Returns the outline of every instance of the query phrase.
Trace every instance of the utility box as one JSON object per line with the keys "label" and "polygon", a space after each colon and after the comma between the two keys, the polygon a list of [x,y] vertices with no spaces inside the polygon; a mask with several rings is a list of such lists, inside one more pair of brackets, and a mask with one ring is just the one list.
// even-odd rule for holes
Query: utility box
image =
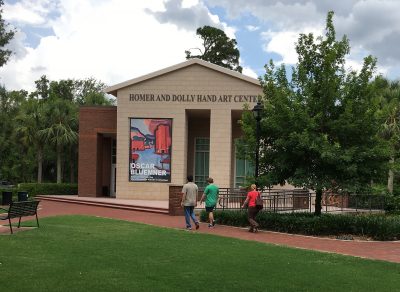
{"label": "utility box", "polygon": [[18,202],[25,201],[29,200],[28,199],[28,192],[26,191],[18,191],[17,195],[18,199]]}
{"label": "utility box", "polygon": [[3,191],[2,194],[2,205],[10,205],[12,201],[12,197],[13,193],[10,191]]}

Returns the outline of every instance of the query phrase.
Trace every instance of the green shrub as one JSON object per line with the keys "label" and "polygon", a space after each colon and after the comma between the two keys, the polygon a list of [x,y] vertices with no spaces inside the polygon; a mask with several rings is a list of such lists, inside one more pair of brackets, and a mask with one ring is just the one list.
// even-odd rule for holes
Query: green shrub
{"label": "green shrub", "polygon": [[10,191],[14,193],[13,194],[17,192],[17,188],[15,187],[11,188],[0,188],[0,193],[1,195],[3,191],[8,192]]}
{"label": "green shrub", "polygon": [[[382,214],[323,214],[320,216],[315,216],[311,213],[275,213],[262,211],[258,214],[256,219],[259,223],[262,229],[280,232],[309,235],[338,235],[349,234],[357,236],[367,236],[377,240],[393,240],[400,239],[400,216],[393,216]],[[243,211],[218,211],[215,212],[215,217],[218,223],[221,224],[241,227],[248,226],[247,213]],[[207,220],[207,215],[205,211],[202,211],[200,218],[203,222]]]}
{"label": "green shrub", "polygon": [[22,183],[18,185],[18,191],[27,191],[29,195],[29,196],[44,195],[77,195],[78,193],[78,185],[76,184],[62,183],[59,184],[55,183],[40,183],[42,184],[34,183]]}
{"label": "green shrub", "polygon": [[386,184],[375,184],[371,187],[370,192],[371,194],[376,195],[384,195],[388,194],[388,189]]}
{"label": "green shrub", "polygon": [[388,196],[386,202],[385,211],[386,211],[393,214],[400,214],[400,197],[399,195],[395,196],[391,195],[392,196]]}

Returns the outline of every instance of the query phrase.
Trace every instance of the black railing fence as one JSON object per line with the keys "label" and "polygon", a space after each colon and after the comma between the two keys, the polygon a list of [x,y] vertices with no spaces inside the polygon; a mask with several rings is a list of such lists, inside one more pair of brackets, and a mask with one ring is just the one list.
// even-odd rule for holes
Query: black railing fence
{"label": "black railing fence", "polygon": [[[260,193],[264,202],[263,210],[274,212],[314,212],[315,208],[315,192],[302,189],[266,189]],[[342,213],[349,212],[383,212],[386,204],[385,196],[375,195],[345,194],[324,193],[322,197],[322,212]],[[246,198],[247,191],[242,189],[224,188],[220,188],[220,193],[216,209],[219,210],[239,210]],[[204,208],[204,203],[197,205],[196,209]],[[203,192],[203,189],[199,189],[199,200]]]}

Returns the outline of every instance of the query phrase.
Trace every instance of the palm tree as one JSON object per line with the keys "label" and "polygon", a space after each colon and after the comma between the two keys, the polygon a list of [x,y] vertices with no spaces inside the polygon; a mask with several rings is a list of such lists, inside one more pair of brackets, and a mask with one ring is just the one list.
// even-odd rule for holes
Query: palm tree
{"label": "palm tree", "polygon": [[44,140],[40,132],[45,126],[44,114],[42,102],[35,99],[30,99],[22,105],[21,111],[16,118],[17,124],[16,131],[18,136],[20,136],[23,144],[27,147],[35,146],[36,151],[38,172],[37,173],[37,182],[40,183],[42,182],[43,162],[43,152]]}
{"label": "palm tree", "polygon": [[62,152],[65,147],[76,145],[78,139],[77,126],[78,121],[77,116],[77,110],[75,105],[71,101],[59,98],[52,98],[51,101],[46,103],[46,115],[48,119],[49,126],[39,132],[45,140],[56,147],[57,159],[57,183],[61,183],[62,179]]}
{"label": "palm tree", "polygon": [[394,176],[394,172],[396,159],[397,154],[400,147],[400,81],[394,81],[392,82],[386,81],[386,85],[382,92],[382,96],[384,104],[383,108],[384,116],[384,121],[382,134],[385,139],[388,140],[391,146],[391,151],[389,163],[388,181],[387,186],[389,192],[393,193]]}

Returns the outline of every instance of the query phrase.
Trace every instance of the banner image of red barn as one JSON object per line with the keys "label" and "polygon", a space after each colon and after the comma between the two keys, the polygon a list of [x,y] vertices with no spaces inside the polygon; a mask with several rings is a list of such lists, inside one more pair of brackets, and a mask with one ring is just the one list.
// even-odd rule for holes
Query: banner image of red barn
{"label": "banner image of red barn", "polygon": [[145,149],[145,139],[141,137],[134,136],[131,141],[131,149],[135,151],[141,151]]}
{"label": "banner image of red barn", "polygon": [[165,124],[159,124],[155,130],[155,153],[160,154],[169,154],[171,145],[170,126]]}

